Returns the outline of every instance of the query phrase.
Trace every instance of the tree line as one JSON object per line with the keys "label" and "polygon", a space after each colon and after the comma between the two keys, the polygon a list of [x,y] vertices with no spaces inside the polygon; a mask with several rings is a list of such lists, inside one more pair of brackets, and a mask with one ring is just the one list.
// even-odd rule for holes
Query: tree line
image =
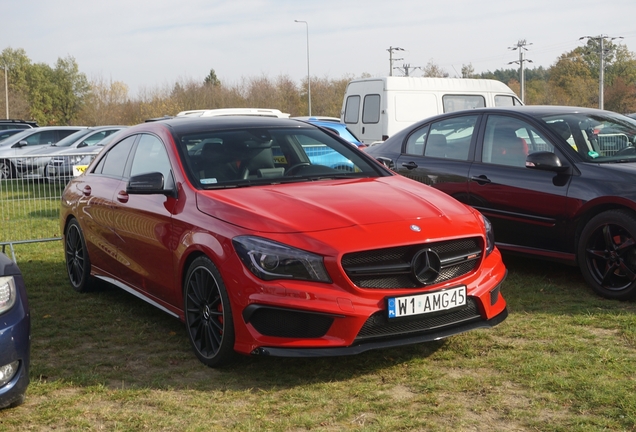
{"label": "tree line", "polygon": [[[203,81],[182,79],[170,85],[140,90],[136,96],[131,96],[126,83],[100,78],[88,79],[73,57],[59,58],[54,66],[32,62],[23,49],[5,48],[0,55],[0,68],[7,72],[8,94],[0,90],[0,116],[5,116],[7,95],[10,118],[35,120],[41,125],[89,125],[122,124],[129,125],[191,109],[239,107],[276,108],[295,116],[307,115],[307,81],[296,82],[287,75],[251,77],[244,77],[233,83],[222,82],[212,68]],[[599,40],[589,39],[586,45],[562,54],[549,68],[539,67],[525,70],[525,104],[561,105],[599,107],[600,45]],[[603,54],[604,70],[604,108],[621,113],[636,113],[636,56],[623,45],[605,41]],[[339,117],[344,94],[348,81],[370,75],[366,74],[360,77],[344,76],[336,79],[311,77],[312,114]],[[471,64],[461,67],[462,78],[487,78],[502,81],[520,95],[519,71],[515,69],[503,69],[476,74]],[[449,73],[431,60],[423,70],[421,76],[448,77]]]}

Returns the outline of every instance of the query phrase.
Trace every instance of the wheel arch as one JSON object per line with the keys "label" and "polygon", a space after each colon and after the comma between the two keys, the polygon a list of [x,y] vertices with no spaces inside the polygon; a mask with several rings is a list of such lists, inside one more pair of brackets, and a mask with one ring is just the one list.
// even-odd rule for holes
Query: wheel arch
{"label": "wheel arch", "polygon": [[577,255],[581,233],[590,220],[601,213],[612,210],[625,210],[630,211],[636,215],[636,202],[622,197],[600,197],[600,198],[590,201],[584,205],[575,217],[578,220],[574,234],[574,247],[575,255]]}

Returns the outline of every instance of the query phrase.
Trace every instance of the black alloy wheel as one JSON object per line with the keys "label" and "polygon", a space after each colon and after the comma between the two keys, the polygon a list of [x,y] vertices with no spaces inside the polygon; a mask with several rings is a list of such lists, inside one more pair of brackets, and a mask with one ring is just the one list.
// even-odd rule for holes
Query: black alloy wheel
{"label": "black alloy wheel", "polygon": [[90,273],[91,266],[83,234],[78,222],[76,219],[71,219],[67,226],[65,234],[65,256],[67,273],[71,284],[74,290],[78,292],[84,292],[89,290],[92,286],[92,279]]}
{"label": "black alloy wheel", "polygon": [[581,234],[578,252],[579,267],[585,279],[598,294],[607,298],[621,300],[628,300],[636,297],[636,214],[628,210],[609,210],[598,215],[591,219],[584,228]]}
{"label": "black alloy wheel", "polygon": [[191,344],[200,361],[210,367],[222,366],[230,361],[234,353],[234,328],[229,298],[219,271],[209,258],[203,256],[194,260],[190,266],[186,276],[184,287],[184,306],[186,327]]}

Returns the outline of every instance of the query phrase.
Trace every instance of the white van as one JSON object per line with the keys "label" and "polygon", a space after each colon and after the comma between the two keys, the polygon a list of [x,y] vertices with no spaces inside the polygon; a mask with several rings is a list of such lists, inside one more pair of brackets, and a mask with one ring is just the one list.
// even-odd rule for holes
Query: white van
{"label": "white van", "polygon": [[345,93],[341,114],[341,119],[362,142],[368,145],[385,140],[390,136],[410,125],[425,118],[442,113],[482,107],[522,105],[515,93],[505,84],[497,80],[479,79],[408,77],[381,77],[354,80],[349,83]]}

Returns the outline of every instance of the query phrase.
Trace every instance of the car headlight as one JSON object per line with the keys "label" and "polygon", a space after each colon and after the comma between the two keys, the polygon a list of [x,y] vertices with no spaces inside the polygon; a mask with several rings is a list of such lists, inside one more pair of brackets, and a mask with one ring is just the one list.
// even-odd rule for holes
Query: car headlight
{"label": "car headlight", "polygon": [[494,231],[491,223],[485,216],[481,215],[485,227],[486,233],[486,255],[489,255],[493,251],[495,246]]}
{"label": "car headlight", "polygon": [[327,273],[321,256],[272,241],[257,237],[247,236],[240,236],[233,239],[234,248],[245,266],[256,276],[263,280],[286,279],[295,279],[331,283],[331,279]]}
{"label": "car headlight", "polygon": [[0,314],[1,314],[9,310],[14,305],[16,298],[16,291],[14,279],[12,276],[7,276],[3,277],[0,277]]}
{"label": "car headlight", "polygon": [[73,156],[69,157],[69,162],[70,165],[77,164],[82,161],[85,157],[84,155],[75,155],[77,156]]}

